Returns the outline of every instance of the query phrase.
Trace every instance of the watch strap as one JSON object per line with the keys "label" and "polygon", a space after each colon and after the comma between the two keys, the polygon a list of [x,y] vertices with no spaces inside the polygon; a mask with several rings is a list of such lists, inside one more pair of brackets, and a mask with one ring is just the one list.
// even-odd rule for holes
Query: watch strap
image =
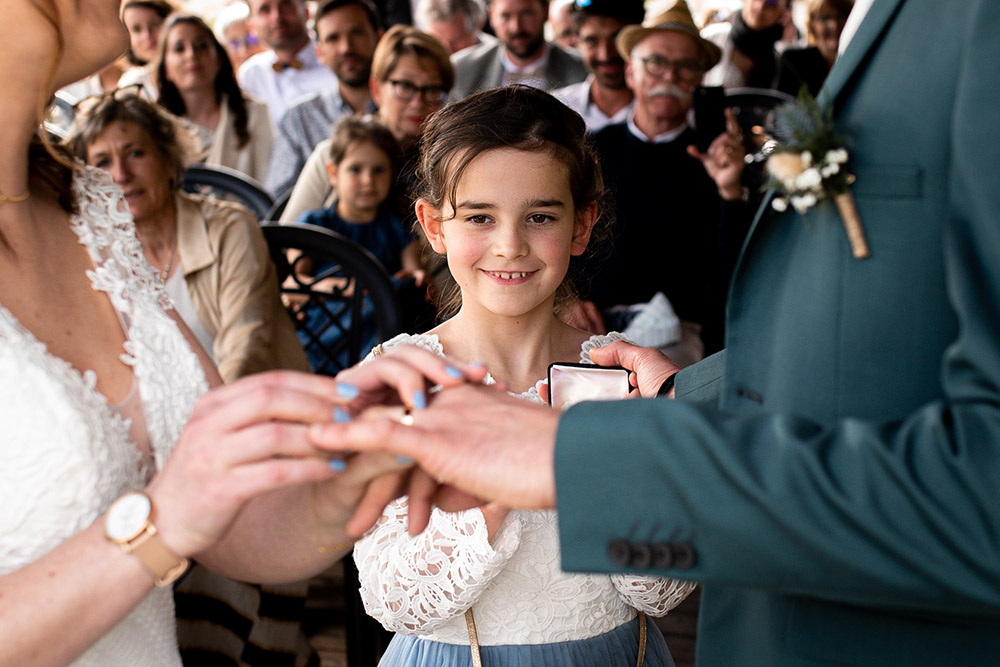
{"label": "watch strap", "polygon": [[156,527],[149,523],[143,532],[135,538],[121,545],[126,552],[134,554],[154,577],[155,585],[159,587],[168,586],[178,579],[189,568],[189,560],[173,553],[162,541],[157,535]]}

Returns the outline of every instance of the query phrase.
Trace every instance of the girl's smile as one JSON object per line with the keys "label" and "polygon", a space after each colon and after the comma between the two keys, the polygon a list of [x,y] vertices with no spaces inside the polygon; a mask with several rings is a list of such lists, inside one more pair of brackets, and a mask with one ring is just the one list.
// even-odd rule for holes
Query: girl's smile
{"label": "girl's smile", "polygon": [[457,184],[454,211],[448,203],[441,212],[426,203],[418,204],[418,214],[435,251],[446,254],[451,272],[461,289],[463,309],[482,309],[496,315],[516,317],[538,312],[551,316],[556,291],[566,276],[571,256],[584,252],[593,220],[590,209],[579,212],[574,207],[567,166],[548,151],[529,151],[507,148],[484,151],[469,162]]}

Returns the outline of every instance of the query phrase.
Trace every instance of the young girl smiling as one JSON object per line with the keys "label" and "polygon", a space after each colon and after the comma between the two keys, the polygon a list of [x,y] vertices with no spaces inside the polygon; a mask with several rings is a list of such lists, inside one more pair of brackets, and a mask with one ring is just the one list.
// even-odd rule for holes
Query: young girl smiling
{"label": "young girl smiling", "polygon": [[[527,400],[543,401],[539,394],[549,363],[556,361],[589,361],[589,350],[619,339],[620,335],[591,336],[558,320],[555,310],[573,296],[566,279],[571,257],[584,253],[599,213],[603,187],[598,165],[586,142],[583,119],[547,94],[528,87],[514,86],[487,91],[445,108],[430,120],[422,140],[422,193],[415,212],[433,250],[446,256],[458,289],[442,307],[449,319],[425,335],[397,337],[383,345],[383,350],[410,343],[455,359],[483,361],[496,379]],[[405,498],[389,506],[378,524],[355,546],[366,610],[396,634],[381,664],[413,666],[470,665],[481,656],[484,665],[559,665],[623,667],[673,664],[661,634],[636,611],[664,615],[691,591],[694,584],[668,579],[618,575],[565,574],[560,570],[555,512],[511,510],[494,504],[452,515],[435,509],[428,530],[415,537],[407,535]]]}

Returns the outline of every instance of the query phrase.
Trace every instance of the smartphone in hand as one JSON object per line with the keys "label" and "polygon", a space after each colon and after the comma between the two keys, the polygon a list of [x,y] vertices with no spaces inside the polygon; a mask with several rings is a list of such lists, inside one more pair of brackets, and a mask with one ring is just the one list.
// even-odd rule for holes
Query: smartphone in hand
{"label": "smartphone in hand", "polygon": [[725,92],[722,86],[697,86],[693,92],[693,104],[697,151],[706,153],[713,140],[726,131],[725,109],[727,105]]}
{"label": "smartphone in hand", "polygon": [[578,363],[553,363],[548,366],[549,402],[554,408],[563,409],[578,402],[592,400],[614,400],[626,398],[630,392],[629,371],[622,367],[607,367]]}

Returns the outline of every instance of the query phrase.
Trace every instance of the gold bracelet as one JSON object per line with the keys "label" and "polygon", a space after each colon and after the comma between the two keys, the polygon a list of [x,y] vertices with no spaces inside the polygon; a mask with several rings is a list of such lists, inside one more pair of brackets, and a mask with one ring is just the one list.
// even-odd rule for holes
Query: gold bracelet
{"label": "gold bracelet", "polygon": [[309,494],[310,515],[316,537],[316,541],[318,545],[318,550],[323,553],[338,552],[354,545],[357,540],[352,540],[332,545],[327,545],[323,544],[322,535],[315,503],[316,483],[310,485]]}

